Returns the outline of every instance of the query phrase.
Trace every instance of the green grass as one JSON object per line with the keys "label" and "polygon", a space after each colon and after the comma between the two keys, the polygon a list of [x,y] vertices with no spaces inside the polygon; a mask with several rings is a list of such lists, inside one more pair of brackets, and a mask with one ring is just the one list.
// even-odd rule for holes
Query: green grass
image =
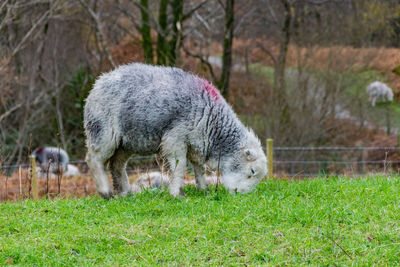
{"label": "green grass", "polygon": [[47,265],[51,266],[72,265],[197,265],[262,265],[266,264],[295,265],[400,265],[400,177],[376,177],[364,179],[332,178],[303,181],[283,181],[271,180],[264,182],[252,193],[245,195],[229,195],[221,186],[218,192],[205,193],[195,191],[193,187],[185,187],[187,198],[172,199],[167,192],[151,191],[129,197],[107,201],[100,198],[43,200],[0,204],[0,265],[11,263],[22,265]]}
{"label": "green grass", "polygon": [[368,69],[350,69],[343,72],[331,72],[334,77],[342,82],[346,88],[346,93],[349,95],[366,95],[366,87],[371,83],[378,80],[379,81],[386,82],[386,77],[380,72],[376,70]]}

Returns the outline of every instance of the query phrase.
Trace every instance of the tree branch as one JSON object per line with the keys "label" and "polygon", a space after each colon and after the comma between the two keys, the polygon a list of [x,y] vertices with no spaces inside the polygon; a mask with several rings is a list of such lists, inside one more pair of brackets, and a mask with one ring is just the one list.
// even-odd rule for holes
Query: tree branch
{"label": "tree branch", "polygon": [[182,20],[183,21],[184,21],[192,16],[192,14],[202,7],[204,4],[208,2],[208,0],[204,0],[204,1],[200,3],[187,13],[183,15]]}
{"label": "tree branch", "polygon": [[259,41],[258,43],[257,41],[256,46],[259,48],[268,55],[269,55],[272,60],[274,65],[277,63],[277,59],[276,58],[270,49],[266,47],[262,44]]}
{"label": "tree branch", "polygon": [[11,55],[11,56],[15,56],[15,54],[19,52],[23,45],[28,39],[32,34],[38,25],[39,25],[47,18],[50,13],[50,10],[47,10],[40,18],[31,28],[28,32],[23,38],[13,51]]}
{"label": "tree branch", "polygon": [[107,57],[107,58],[112,66],[113,66],[115,69],[116,65],[110,53],[107,45],[105,39],[105,35],[102,28],[103,28],[99,18],[99,14],[96,14],[93,9],[90,8],[87,3],[82,0],[79,0],[79,1],[84,9],[88,12],[92,19],[95,23],[97,31],[99,34],[100,40],[99,40],[106,53]]}
{"label": "tree branch", "polygon": [[185,53],[190,56],[194,58],[196,58],[200,60],[202,64],[206,65],[209,70],[211,76],[214,83],[217,83],[218,81],[214,72],[213,68],[211,64],[208,60],[204,59],[202,55],[195,54],[188,51],[184,45],[182,45],[182,48]]}
{"label": "tree branch", "polygon": [[330,0],[305,0],[305,2],[312,4],[319,5],[324,4],[330,2],[337,2],[337,0],[332,0],[334,1]]}
{"label": "tree branch", "polygon": [[22,103],[18,104],[7,111],[0,116],[0,124],[1,122],[1,121],[7,117],[13,112],[18,109],[22,106]]}
{"label": "tree branch", "polygon": [[275,13],[271,5],[269,0],[264,0],[264,1],[266,4],[270,12],[273,19],[274,23],[278,25],[279,23]]}

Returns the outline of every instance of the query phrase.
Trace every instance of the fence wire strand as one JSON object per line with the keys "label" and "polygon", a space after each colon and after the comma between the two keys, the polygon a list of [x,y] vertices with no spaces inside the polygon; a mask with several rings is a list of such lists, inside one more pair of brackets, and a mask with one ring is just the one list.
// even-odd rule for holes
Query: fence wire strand
{"label": "fence wire strand", "polygon": [[[390,160],[384,158],[380,160],[370,160],[360,159],[360,151],[371,151],[400,152],[400,147],[387,147],[385,146],[369,147],[356,146],[352,147],[330,146],[306,147],[294,146],[290,147],[284,146],[279,146],[273,148],[274,154],[274,160],[275,170],[282,166],[311,165],[375,165],[382,164],[387,165],[400,164],[400,159]],[[313,156],[309,156],[310,160],[306,160],[290,159],[292,154],[284,154],[288,152],[311,153],[319,152],[324,153],[332,152],[336,154],[340,152],[349,153],[353,151],[358,151],[359,154],[353,156],[357,160],[351,159],[347,160],[335,159],[319,160],[315,159],[316,155]],[[144,156],[135,155],[129,161],[127,170],[129,173],[137,171],[156,170],[154,167],[154,161],[157,161],[156,155]],[[0,172],[3,172],[7,170],[16,170],[19,168],[30,168],[30,163],[19,163],[21,164],[0,165]],[[70,164],[81,165],[86,165],[86,160],[74,160],[69,162]],[[307,174],[314,175],[319,174],[315,172]],[[302,158],[307,157],[300,154]],[[145,167],[149,165],[153,165],[152,167]],[[300,170],[304,172],[308,170]]]}

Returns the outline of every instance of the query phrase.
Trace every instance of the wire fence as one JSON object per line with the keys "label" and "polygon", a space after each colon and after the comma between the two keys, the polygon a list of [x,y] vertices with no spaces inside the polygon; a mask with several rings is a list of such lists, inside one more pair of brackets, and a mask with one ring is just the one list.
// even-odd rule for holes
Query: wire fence
{"label": "wire fence", "polygon": [[[316,177],[330,175],[362,176],[375,173],[396,174],[400,172],[400,147],[328,147],[273,147],[273,173],[275,177],[298,178]],[[39,180],[39,194],[48,196],[55,195],[75,195],[80,197],[94,194],[96,190],[93,180],[90,175],[82,175],[78,177],[64,177],[50,176],[44,173]],[[0,200],[21,199],[31,196],[31,185],[29,168],[31,167],[29,163],[5,165],[0,166]],[[135,156],[131,158],[127,165],[127,171],[129,175],[138,174],[154,171],[158,171],[165,166],[159,156],[154,155],[152,156]],[[77,166],[81,174],[90,174],[87,164],[84,160],[76,160],[69,163]]]}
{"label": "wire fence", "polygon": [[[371,172],[389,171],[397,173],[400,169],[400,147],[340,147],[325,146],[321,147],[273,147],[273,156],[274,174],[284,174],[288,176],[294,176],[301,172],[303,176],[314,176],[322,174],[336,174],[352,172],[357,175],[362,175]],[[155,154],[150,156],[133,156],[129,161],[127,167],[128,173],[140,171],[159,169],[162,164],[162,160]],[[20,168],[30,168],[30,163],[19,163],[21,164],[0,165],[0,174],[6,176],[10,176]],[[82,174],[88,173],[88,168],[84,160],[74,160],[69,163],[78,166]]]}
{"label": "wire fence", "polygon": [[[161,159],[155,155],[149,156],[133,156],[129,161],[127,165],[127,172],[129,173],[138,171],[143,170],[141,171],[148,170],[153,170],[158,169],[161,163]],[[0,175],[9,176],[17,172],[19,168],[30,168],[31,164],[29,163],[20,163],[18,164],[0,165]],[[87,174],[89,170],[87,164],[85,160],[72,160],[74,161],[69,161],[69,165],[70,164],[77,166],[81,174]]]}
{"label": "wire fence", "polygon": [[[66,173],[60,174],[48,172],[48,168],[43,171],[39,166],[36,168],[36,175],[37,179],[32,179],[31,164],[28,163],[14,164],[0,166],[0,201],[16,201],[37,196],[50,198],[57,197],[84,197],[95,194],[97,190],[93,179],[90,174],[89,168],[84,160],[75,160],[68,163],[79,169],[79,175],[68,175],[68,170],[71,168],[70,165]],[[129,177],[132,184],[135,174],[138,176],[142,174],[163,169],[163,163],[157,155],[151,156],[137,156],[130,159],[127,165],[127,170]],[[33,192],[37,192],[35,195]]]}
{"label": "wire fence", "polygon": [[313,177],[322,175],[343,174],[355,176],[361,176],[373,173],[398,173],[400,169],[400,147],[330,147],[274,147],[274,174],[292,177]]}

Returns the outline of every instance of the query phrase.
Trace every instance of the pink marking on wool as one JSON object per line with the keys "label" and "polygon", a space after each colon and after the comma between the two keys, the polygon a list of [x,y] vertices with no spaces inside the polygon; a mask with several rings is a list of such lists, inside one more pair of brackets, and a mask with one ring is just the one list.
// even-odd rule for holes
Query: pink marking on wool
{"label": "pink marking on wool", "polygon": [[204,88],[215,100],[219,100],[221,97],[220,93],[219,92],[211,83],[206,80],[202,79],[202,81]]}

